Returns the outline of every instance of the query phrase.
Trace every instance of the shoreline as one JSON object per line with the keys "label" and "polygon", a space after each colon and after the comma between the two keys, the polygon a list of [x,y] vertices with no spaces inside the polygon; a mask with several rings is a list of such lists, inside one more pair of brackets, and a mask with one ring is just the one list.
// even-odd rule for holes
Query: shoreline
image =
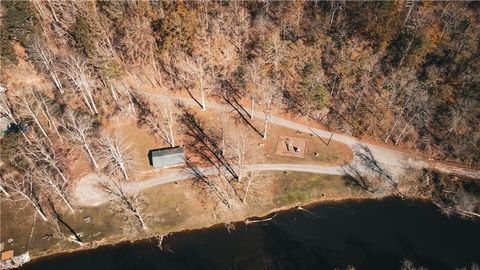
{"label": "shoreline", "polygon": [[[338,198],[315,200],[306,203],[296,204],[270,209],[259,214],[245,217],[242,219],[230,220],[226,222],[211,223],[205,226],[190,228],[181,228],[169,231],[163,235],[153,234],[141,235],[128,239],[125,236],[115,240],[111,239],[103,239],[99,241],[88,243],[90,245],[74,249],[61,251],[44,254],[31,254],[29,264],[46,258],[60,256],[80,252],[89,251],[101,248],[115,247],[115,246],[129,243],[132,244],[136,242],[151,240],[162,236],[165,237],[177,233],[208,229],[217,226],[234,223],[266,219],[270,218],[276,213],[292,210],[300,207],[304,208],[314,205],[318,205],[330,203],[341,203],[354,201],[358,202],[370,200],[374,200],[379,201],[385,199],[395,197],[390,195],[374,197],[358,197]],[[429,198],[413,197],[404,200],[410,200],[431,201]]]}

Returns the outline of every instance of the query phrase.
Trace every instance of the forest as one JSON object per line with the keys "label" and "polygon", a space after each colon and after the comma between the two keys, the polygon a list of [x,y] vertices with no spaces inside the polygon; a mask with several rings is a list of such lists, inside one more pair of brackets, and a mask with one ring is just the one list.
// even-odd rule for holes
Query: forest
{"label": "forest", "polygon": [[[312,1],[92,1],[34,0],[30,1],[1,1],[1,58],[0,85],[4,91],[0,95],[0,115],[11,123],[0,142],[1,168],[0,192],[9,198],[14,192],[44,220],[54,220],[58,234],[65,233],[65,225],[56,202],[67,212],[76,212],[71,193],[74,171],[70,163],[83,158],[87,171],[95,171],[110,176],[112,182],[101,187],[116,200],[115,212],[130,217],[144,229],[149,230],[142,211],[145,202],[139,195],[127,192],[121,183],[131,181],[136,177],[133,151],[115,131],[116,119],[133,119],[136,125],[147,129],[166,146],[187,145],[192,157],[186,164],[196,173],[196,167],[207,163],[226,170],[212,177],[197,175],[199,185],[228,209],[234,209],[249,200],[254,201],[261,191],[256,174],[242,170],[260,151],[251,138],[260,135],[265,141],[270,134],[269,117],[274,114],[286,114],[293,118],[311,121],[328,130],[401,149],[436,160],[472,167],[480,167],[480,2],[382,1],[378,2]],[[220,100],[235,105],[246,104],[243,110],[253,118],[254,109],[262,111],[266,118],[252,131],[239,124],[247,118],[231,120],[225,113],[213,113],[207,126],[176,100],[155,102],[148,92],[139,88],[150,88],[163,95],[192,96],[203,112],[211,112],[207,100]],[[445,187],[435,183],[435,198],[451,212],[451,201],[461,201],[454,195],[447,200],[439,194]],[[479,198],[477,204],[464,207],[460,212],[478,216]],[[434,173],[425,172],[422,179],[442,179]],[[82,242],[74,230],[74,242]],[[465,190],[460,184],[450,184],[457,189]]]}

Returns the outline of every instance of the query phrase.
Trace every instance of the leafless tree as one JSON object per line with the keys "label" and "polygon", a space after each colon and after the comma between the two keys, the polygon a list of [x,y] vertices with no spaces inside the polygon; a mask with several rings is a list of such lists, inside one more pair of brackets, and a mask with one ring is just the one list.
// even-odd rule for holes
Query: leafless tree
{"label": "leafless tree", "polygon": [[241,6],[241,2],[237,2],[233,4],[233,11],[236,16],[233,16],[228,28],[230,33],[232,43],[236,48],[241,57],[244,52],[244,48],[245,44],[248,40],[249,15],[246,9]]}
{"label": "leafless tree", "polygon": [[8,199],[10,196],[9,192],[7,190],[7,186],[8,184],[6,178],[7,178],[7,174],[5,170],[2,166],[1,161],[0,164],[0,192],[4,194]]}
{"label": "leafless tree", "polygon": [[92,145],[93,137],[96,133],[93,124],[94,122],[92,118],[86,115],[81,114],[71,109],[69,109],[65,112],[62,126],[68,138],[72,141],[81,145],[85,151],[95,169],[99,168],[98,164],[92,153]]}
{"label": "leafless tree", "polygon": [[64,203],[67,208],[73,213],[75,212],[68,198],[67,192],[68,182],[65,182],[53,173],[45,168],[37,168],[34,175],[45,188],[43,190],[53,191],[53,194],[60,198]]}
{"label": "leafless tree", "polygon": [[151,131],[172,147],[176,147],[176,141],[175,139],[179,130],[178,120],[179,116],[179,108],[180,104],[178,100],[171,98],[167,100],[157,102],[153,105],[149,103],[147,98],[142,95],[134,95],[135,102],[134,103],[138,109],[138,119],[141,124],[148,126]]}
{"label": "leafless tree", "polygon": [[403,261],[402,259],[402,264],[400,268],[400,270],[426,270],[428,269],[421,266],[416,266],[409,260],[408,259],[404,259]]}
{"label": "leafless tree", "polygon": [[377,190],[383,191],[384,189],[393,188],[397,193],[397,195],[403,196],[398,187],[398,180],[394,178],[381,162],[376,159],[368,146],[361,144],[357,144],[354,150],[356,157],[358,157],[361,165],[375,176],[379,177],[382,181],[378,182],[376,185]]}
{"label": "leafless tree", "polygon": [[242,202],[245,205],[250,205],[264,203],[265,199],[267,198],[266,193],[268,189],[268,180],[267,182],[268,175],[260,175],[256,170],[250,170],[244,174],[243,181],[242,189],[243,193]]}
{"label": "leafless tree", "polygon": [[38,139],[35,135],[32,139],[32,144],[23,146],[19,149],[23,155],[31,164],[35,164],[37,166],[46,166],[54,170],[63,181],[65,183],[69,182],[68,181],[62,169],[63,165],[62,158],[58,156],[53,147],[46,144],[44,140]]}
{"label": "leafless tree", "polygon": [[65,62],[65,68],[63,72],[67,77],[72,85],[75,89],[75,93],[80,96],[80,97],[91,113],[92,114],[98,114],[97,107],[94,98],[94,84],[93,77],[90,73],[90,71],[87,66],[86,62],[77,56],[72,56]]}
{"label": "leafless tree", "polygon": [[378,64],[380,60],[380,56],[376,55],[372,57],[371,57],[368,62],[366,62],[364,67],[365,69],[362,73],[361,80],[359,85],[361,88],[360,94],[358,95],[353,111],[355,112],[360,104],[363,97],[365,93],[366,92],[370,91],[371,87],[372,73],[374,69],[378,67]]}
{"label": "leafless tree", "polygon": [[250,88],[249,86],[249,95],[251,99],[251,111],[250,116],[252,120],[254,116],[254,111],[255,103],[256,103],[259,90],[258,87],[259,83],[261,80],[261,72],[262,62],[261,62],[257,60],[253,60],[250,66],[249,73]]}
{"label": "leafless tree", "polygon": [[264,121],[264,126],[263,139],[265,140],[267,139],[268,131],[268,127],[269,119],[271,115],[271,111],[274,107],[278,101],[279,96],[279,91],[276,86],[272,82],[268,80],[265,80],[260,83],[261,88],[260,97],[263,105]]}
{"label": "leafless tree", "polygon": [[[54,237],[69,241],[82,246],[83,242],[80,236],[74,229],[62,216],[60,212],[56,208],[54,203],[51,198],[47,197],[48,208],[47,209],[52,219],[50,223],[53,225],[53,233]],[[66,229],[71,235],[66,236],[63,229],[62,231],[62,227]]]}
{"label": "leafless tree", "polygon": [[143,210],[145,203],[141,196],[139,190],[130,190],[126,188],[125,184],[118,180],[113,179],[107,182],[102,182],[100,185],[101,189],[107,193],[108,195],[112,197],[116,207],[117,208],[113,209],[116,213],[121,215],[127,218],[133,216],[139,223],[143,230],[148,231],[148,227],[145,221],[145,218],[143,214]]}
{"label": "leafless tree", "polygon": [[206,60],[202,57],[198,57],[194,59],[188,56],[185,59],[184,66],[186,73],[184,78],[191,82],[195,83],[200,91],[201,99],[201,104],[202,110],[206,110],[205,99],[206,91],[209,91],[210,82],[210,78],[208,78],[209,74],[207,71],[208,64]]}
{"label": "leafless tree", "polygon": [[34,92],[34,96],[38,104],[39,109],[42,114],[47,121],[50,129],[52,131],[56,134],[62,143],[63,143],[62,137],[61,137],[57,127],[58,125],[56,120],[53,115],[53,110],[58,109],[58,107],[56,103],[41,93],[39,92]]}
{"label": "leafless tree", "polygon": [[154,56],[155,46],[155,40],[151,32],[150,20],[145,16],[140,16],[137,12],[133,12],[133,14],[129,14],[125,19],[120,28],[121,36],[119,43],[119,47],[125,62],[130,65],[137,66],[143,66],[151,63]]}
{"label": "leafless tree", "polygon": [[133,163],[132,153],[129,146],[126,144],[125,140],[118,135],[114,134],[104,134],[101,139],[101,144],[100,142],[101,149],[100,149],[105,171],[110,175],[117,175],[119,171],[125,180],[131,180],[128,172]]}
{"label": "leafless tree", "polygon": [[175,147],[176,145],[175,138],[178,131],[178,123],[177,125],[178,117],[178,110],[176,106],[176,102],[172,100],[167,100],[169,101],[162,102],[159,109],[161,114],[161,118],[159,122],[159,127],[164,138],[166,142],[168,142],[171,147]]}
{"label": "leafless tree", "polygon": [[221,138],[222,151],[222,155],[225,155],[226,153],[226,144],[227,146],[226,140],[228,125],[229,127],[230,113],[228,112],[222,111],[217,113],[216,114],[216,119],[220,120],[219,121],[219,125],[218,126]]}
{"label": "leafless tree", "polygon": [[287,49],[285,43],[281,40],[280,35],[279,33],[272,33],[269,42],[268,50],[268,54],[267,59],[268,57],[269,61],[273,66],[273,72],[276,74],[280,74],[280,66],[284,60],[287,53]]}
{"label": "leafless tree", "polygon": [[32,53],[34,57],[38,60],[42,68],[49,76],[54,83],[58,91],[62,94],[64,93],[64,89],[59,77],[57,68],[55,64],[54,56],[52,52],[41,38],[36,35],[32,38],[31,47]]}
{"label": "leafless tree", "polygon": [[451,192],[443,191],[442,192],[441,196],[435,197],[433,201],[442,211],[444,213],[449,216],[456,214],[462,217],[467,218],[480,218],[480,214],[478,210],[480,207],[480,200],[476,196],[465,191],[464,187],[458,187],[457,189]]}
{"label": "leafless tree", "polygon": [[259,154],[259,150],[256,143],[253,138],[251,130],[245,125],[241,124],[234,129],[234,131],[231,131],[229,135],[229,142],[227,148],[228,149],[227,153],[228,157],[235,166],[238,178],[237,179],[240,183],[243,179],[242,178],[245,173],[245,166],[250,163],[254,162],[254,161]]}
{"label": "leafless tree", "polygon": [[222,170],[221,168],[216,168],[216,173],[208,175],[203,174],[195,165],[191,163],[187,163],[188,168],[188,172],[193,176],[195,181],[194,184],[200,187],[203,191],[202,195],[206,195],[205,198],[211,198],[213,199],[230,210],[237,208],[240,204],[240,199],[241,199],[239,195],[233,186],[232,182]]}
{"label": "leafless tree", "polygon": [[43,221],[47,221],[46,215],[40,203],[39,194],[39,186],[35,182],[32,175],[28,173],[19,176],[12,179],[8,182],[8,185],[13,192],[20,196],[19,200],[24,201],[29,205],[32,206],[42,219]]}
{"label": "leafless tree", "polygon": [[365,175],[364,174],[358,167],[356,164],[350,164],[342,166],[343,174],[344,172],[344,177],[346,181],[355,185],[368,192],[373,193],[377,191],[378,187],[376,187],[374,183],[372,183],[371,179]]}
{"label": "leafless tree", "polygon": [[205,161],[217,168],[218,170],[222,170],[222,168],[230,173],[230,175],[235,179],[239,178],[235,171],[230,162],[223,154],[218,144],[217,140],[210,131],[205,129],[201,122],[195,117],[195,115],[185,110],[181,119],[186,131],[186,135],[190,136],[193,140],[188,147],[194,152],[199,155],[200,158]]}
{"label": "leafless tree", "polygon": [[32,119],[42,134],[48,142],[52,145],[50,138],[43,126],[39,118],[39,111],[38,113],[39,108],[38,104],[35,99],[33,91],[29,90],[25,90],[16,94],[16,97],[18,100],[16,104],[21,108],[21,112],[26,116]]}

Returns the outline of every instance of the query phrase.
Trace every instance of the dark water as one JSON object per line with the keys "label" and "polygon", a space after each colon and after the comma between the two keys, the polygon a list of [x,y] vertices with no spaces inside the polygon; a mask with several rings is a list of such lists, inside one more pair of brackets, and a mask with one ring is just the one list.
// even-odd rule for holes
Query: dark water
{"label": "dark water", "polygon": [[278,213],[271,222],[246,225],[242,224],[235,224],[236,230],[229,233],[223,225],[208,229],[177,233],[164,240],[164,248],[171,251],[161,251],[156,247],[157,241],[144,241],[133,244],[123,244],[112,247],[104,247],[89,251],[45,258],[26,265],[20,269],[110,270],[157,269],[332,269],[336,267],[343,269],[348,265],[352,265],[359,269],[399,269],[402,258],[408,258],[416,264],[433,269],[453,269],[459,267],[469,266],[474,262],[480,263],[480,222],[468,221],[442,216],[432,204],[424,202],[401,201],[396,199],[380,201],[346,202],[315,205],[305,208],[312,212],[293,210]]}

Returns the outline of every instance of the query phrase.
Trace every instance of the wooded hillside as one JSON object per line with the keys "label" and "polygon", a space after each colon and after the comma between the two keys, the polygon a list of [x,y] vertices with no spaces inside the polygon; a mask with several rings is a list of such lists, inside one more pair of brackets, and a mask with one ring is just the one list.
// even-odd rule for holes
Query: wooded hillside
{"label": "wooded hillside", "polygon": [[[126,77],[143,74],[157,78],[167,91],[202,88],[206,95],[239,95],[260,102],[271,87],[282,97],[275,107],[314,119],[329,129],[416,149],[438,158],[457,160],[471,164],[480,163],[480,4],[476,2],[412,2],[408,1],[382,2],[208,2],[186,1],[179,2],[63,1],[36,1],[2,1],[2,84],[8,86],[18,79],[11,74],[20,59],[32,63],[37,71],[49,78],[57,89],[56,98],[79,98],[93,114],[109,114],[114,112],[119,98],[112,87]],[[83,72],[90,89],[83,89],[82,78],[73,78]],[[86,91],[87,95],[78,95],[78,91]]]}

